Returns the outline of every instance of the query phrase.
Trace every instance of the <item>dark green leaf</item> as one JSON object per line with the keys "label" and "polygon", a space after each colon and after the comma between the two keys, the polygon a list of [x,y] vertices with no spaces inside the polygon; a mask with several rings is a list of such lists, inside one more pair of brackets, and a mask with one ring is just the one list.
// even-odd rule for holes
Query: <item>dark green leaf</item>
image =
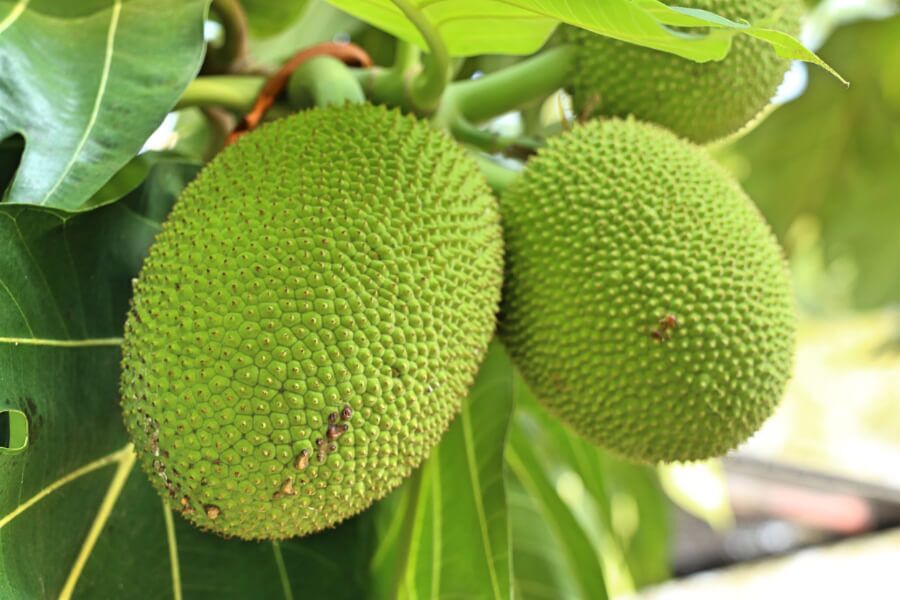
{"label": "dark green leaf", "polygon": [[14,176],[19,165],[24,147],[24,138],[18,134],[4,140],[0,140],[0,202],[4,197],[5,193]]}
{"label": "dark green leaf", "polygon": [[199,68],[204,48],[202,27],[209,0],[74,0],[62,3],[51,0],[0,0],[0,140],[18,132],[25,137],[25,150],[18,170],[6,197],[6,201],[72,210],[78,210],[133,156],[166,115]]}
{"label": "dark green leaf", "polygon": [[0,205],[0,289],[5,297],[0,306],[0,409],[17,409],[28,417],[30,444],[24,452],[12,456],[0,454],[0,568],[0,598],[41,598],[59,595],[70,574],[111,480],[115,464],[126,441],[117,406],[118,337],[130,293],[130,282],[156,229],[123,203],[77,217],[35,207]]}
{"label": "dark green leaf", "polygon": [[[367,567],[372,545],[371,516],[364,514],[328,532],[303,539],[278,542],[245,542],[238,540],[225,540],[213,534],[202,532],[177,515],[172,515],[139,469],[134,469],[87,564],[76,589],[78,598],[176,598],[174,590],[179,589],[184,598],[203,600],[262,598],[287,599],[324,598],[350,600],[361,597],[367,588]],[[177,582],[171,564],[174,551],[177,568]]]}

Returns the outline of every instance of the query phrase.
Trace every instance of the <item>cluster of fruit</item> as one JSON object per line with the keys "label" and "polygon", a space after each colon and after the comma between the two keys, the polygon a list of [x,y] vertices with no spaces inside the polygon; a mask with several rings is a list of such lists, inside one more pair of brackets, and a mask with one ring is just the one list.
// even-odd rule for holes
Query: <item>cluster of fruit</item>
{"label": "cluster of fruit", "polygon": [[[135,288],[123,352],[122,403],[127,426],[153,483],[175,508],[200,527],[243,538],[282,538],[318,531],[363,510],[394,488],[428,455],[459,408],[495,330],[539,400],[574,430],[619,455],[646,462],[700,459],[724,453],[755,432],[777,403],[791,370],[795,317],[786,264],[769,228],[735,181],[697,143],[725,136],[744,125],[766,105],[787,66],[758,41],[738,39],[727,61],[699,64],[570,29],[560,39],[580,47],[571,88],[577,110],[587,121],[550,140],[497,199],[469,153],[426,121],[367,103],[315,109],[264,125],[219,154],[183,193],[151,250]],[[796,28],[796,2],[708,0],[694,4],[735,19],[778,16],[780,29]]]}

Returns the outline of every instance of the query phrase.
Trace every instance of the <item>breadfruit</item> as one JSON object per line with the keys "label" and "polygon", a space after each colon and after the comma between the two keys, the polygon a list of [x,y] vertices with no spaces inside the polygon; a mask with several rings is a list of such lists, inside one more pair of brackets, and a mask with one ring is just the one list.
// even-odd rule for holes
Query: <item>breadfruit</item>
{"label": "breadfruit", "polygon": [[[769,44],[744,35],[735,35],[729,55],[722,61],[699,63],[671,54],[619,41],[569,26],[562,34],[562,38],[578,46],[572,89],[575,111],[581,115],[634,116],[639,119],[658,123],[687,138],[700,143],[716,140],[739,130],[768,105],[789,66],[789,61],[778,57]],[[745,20],[756,25],[764,25],[795,35],[799,30],[799,21],[804,9],[803,0],[664,0],[665,4],[707,10],[735,21]]]}
{"label": "breadfruit", "polygon": [[202,529],[247,539],[284,538],[319,531],[361,511],[393,489],[430,453],[460,406],[494,331],[502,277],[502,240],[497,203],[474,162],[449,137],[414,118],[365,104],[317,109],[262,126],[220,153],[182,193],[151,249],[137,281],[125,330],[121,382],[124,419],[149,478],[168,504]]}
{"label": "breadfruit", "polygon": [[696,460],[721,455],[750,436],[774,410],[791,372],[795,331],[795,313],[786,264],[772,233],[742,189],[701,149],[656,125],[619,119],[593,121],[555,139],[533,159],[500,200],[506,243],[506,269],[499,332],[515,363],[539,400],[578,433],[617,454],[641,462]]}

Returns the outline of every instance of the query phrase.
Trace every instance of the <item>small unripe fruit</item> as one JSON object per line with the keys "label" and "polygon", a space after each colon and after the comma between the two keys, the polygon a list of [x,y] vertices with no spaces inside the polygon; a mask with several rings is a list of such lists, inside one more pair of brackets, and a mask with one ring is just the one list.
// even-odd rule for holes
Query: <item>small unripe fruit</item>
{"label": "small unripe fruit", "polygon": [[[767,43],[744,35],[735,35],[729,55],[722,61],[699,63],[671,54],[619,41],[577,28],[565,28],[563,38],[579,47],[572,90],[576,112],[584,115],[634,116],[642,120],[658,123],[686,138],[703,143],[727,136],[747,124],[768,105],[789,66],[789,61],[779,57]],[[739,22],[743,20],[759,26],[766,26],[795,35],[799,30],[799,20],[804,8],[801,0],[662,0],[667,4],[706,10]]]}

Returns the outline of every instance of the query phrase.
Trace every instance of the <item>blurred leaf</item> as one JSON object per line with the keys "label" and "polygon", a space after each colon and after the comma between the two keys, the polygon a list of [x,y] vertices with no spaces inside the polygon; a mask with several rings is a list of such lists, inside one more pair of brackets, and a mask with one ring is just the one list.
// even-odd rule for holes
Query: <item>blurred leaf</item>
{"label": "blurred leaf", "polygon": [[25,137],[25,148],[20,165],[5,199],[9,202],[77,210],[134,155],[170,109],[199,68],[203,52],[203,21],[209,0],[83,0],[60,3],[49,0],[0,0],[0,140],[18,132]]}
{"label": "blurred leaf", "polygon": [[[654,470],[646,466],[636,465],[605,455],[606,482],[611,498],[619,497],[635,504],[637,518],[630,529],[621,526],[612,528],[623,546],[624,558],[634,586],[639,589],[671,578],[669,550],[669,542],[672,534],[669,519],[669,505],[663,492],[657,475]],[[598,483],[597,479],[588,479],[589,485]]]}
{"label": "blurred leaf", "polygon": [[373,509],[376,514],[379,542],[372,564],[379,597],[390,598],[488,597],[509,598],[511,593],[510,540],[503,475],[503,454],[507,427],[512,408],[512,369],[504,348],[494,341],[459,416],[425,464],[403,485]]}
{"label": "blurred leaf", "polygon": [[[544,477],[556,482],[557,491],[566,491],[565,504],[593,544],[603,566],[606,585],[611,595],[663,581],[669,577],[668,543],[669,539],[668,506],[655,471],[650,467],[630,463],[614,457],[575,434],[541,408],[521,377],[516,377],[517,414],[510,440],[516,439],[518,430],[530,446],[540,450],[534,455]],[[519,524],[514,522],[513,537],[515,548],[519,543]],[[563,570],[577,577],[575,564],[569,562]],[[529,469],[530,477],[536,477],[535,472]],[[557,533],[557,542],[564,546]]]}
{"label": "blurred leaf", "polygon": [[564,554],[550,526],[543,515],[538,501],[530,494],[507,468],[507,488],[509,517],[513,533],[514,597],[529,600],[565,598],[574,600],[579,597],[576,592],[575,582]]}
{"label": "blurred leaf", "polygon": [[240,0],[245,11],[251,35],[258,38],[270,37],[279,33],[294,23],[308,6],[308,0]]}
{"label": "blurred leaf", "polygon": [[[888,20],[861,22],[838,29],[821,53],[854,83],[849,90],[841,89],[820,72],[811,72],[808,91],[801,98],[779,109],[764,123],[737,144],[735,150],[747,159],[742,174],[747,192],[755,199],[781,239],[790,242],[788,232],[799,216],[809,216],[819,227],[826,269],[844,262],[857,277],[852,284],[852,300],[855,308],[869,308],[900,301],[900,280],[897,276],[897,258],[900,254],[900,169],[896,168],[900,159],[900,87],[900,15]],[[828,289],[801,290],[801,296],[815,303]]]}
{"label": "blurred leaf", "polygon": [[570,572],[579,592],[578,596],[582,598],[594,598],[601,600],[607,597],[607,589],[603,574],[603,568],[597,550],[572,513],[557,493],[553,482],[538,460],[533,445],[535,439],[527,437],[520,427],[515,427],[511,430],[507,457],[507,461],[512,472],[540,509],[541,516],[549,524],[562,551],[570,565]]}
{"label": "blurred leaf", "polygon": [[[457,0],[453,2],[435,2],[428,0],[407,0],[421,11],[442,37],[452,56],[469,56],[481,54],[529,54],[538,51],[560,21],[613,38],[672,53],[701,62],[725,58],[730,48],[732,36],[739,33],[749,35],[769,43],[781,57],[809,61],[831,69],[793,38],[785,33],[731,21],[702,10],[670,7],[657,0],[606,0],[600,5],[594,0]],[[392,0],[328,0],[334,5],[394,35],[423,48],[428,48],[419,31]],[[713,28],[710,34],[690,35],[662,26]]]}
{"label": "blurred leaf", "polygon": [[175,155],[202,163],[209,161],[222,149],[227,136],[236,123],[233,117],[225,111],[212,108],[204,110],[196,107],[179,110],[172,135],[174,140],[171,150]]}
{"label": "blurred leaf", "polygon": [[300,17],[277,35],[263,39],[251,39],[250,52],[255,61],[268,66],[276,67],[303,47],[317,43],[337,39],[349,39],[351,35],[363,27],[361,22],[330,5],[323,0],[308,0],[306,9]]}
{"label": "blurred leaf", "polygon": [[[192,162],[174,152],[147,152],[133,158],[121,169],[96,193],[89,199],[83,208],[89,208],[108,204],[136,191],[146,179],[155,166],[161,163],[168,163],[176,173],[185,168],[185,175],[189,172],[195,172],[200,166],[200,161]],[[176,184],[183,183],[179,176]],[[151,187],[155,184],[151,183]]]}

